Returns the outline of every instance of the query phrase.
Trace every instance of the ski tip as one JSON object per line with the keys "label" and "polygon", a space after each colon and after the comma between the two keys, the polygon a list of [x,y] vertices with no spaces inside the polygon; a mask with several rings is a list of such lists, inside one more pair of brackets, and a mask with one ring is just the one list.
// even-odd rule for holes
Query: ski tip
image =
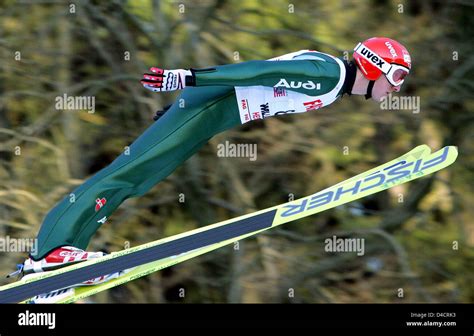
{"label": "ski tip", "polygon": [[458,154],[458,146],[452,145],[448,145],[450,146],[445,146],[449,148],[450,156],[451,156],[453,161],[457,158]]}
{"label": "ski tip", "polygon": [[459,153],[458,150],[458,146],[451,146],[453,149],[453,151],[454,153],[456,159]]}

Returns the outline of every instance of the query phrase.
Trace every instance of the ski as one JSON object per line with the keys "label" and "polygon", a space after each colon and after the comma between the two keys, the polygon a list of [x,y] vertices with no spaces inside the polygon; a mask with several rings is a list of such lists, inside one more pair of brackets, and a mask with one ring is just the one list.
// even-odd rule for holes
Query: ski
{"label": "ski", "polygon": [[[171,257],[175,263],[169,263],[169,260],[165,259],[158,260],[153,262],[135,267],[134,269],[117,278],[98,285],[90,286],[84,286],[72,288],[66,288],[40,295],[21,302],[24,303],[72,303],[103,291],[120,285],[126,283],[168,267],[193,258],[237,241],[246,237],[241,236],[229,242],[225,241],[194,251],[178,256]],[[396,164],[404,163],[408,160],[420,159],[429,155],[431,151],[427,145],[420,145],[398,158],[348,179],[322,191],[320,193],[328,189],[348,183],[354,180],[371,174],[377,171],[392,167]],[[252,235],[256,234],[256,232],[249,234]]]}
{"label": "ski", "polygon": [[[173,236],[110,254],[102,258],[85,262],[42,274],[37,277],[20,281],[0,287],[0,303],[17,302],[37,296],[54,296],[54,291],[60,292],[64,296],[58,302],[72,302],[156,271],[176,264],[269,229],[364,197],[435,172],[452,164],[457,159],[457,147],[449,146],[431,154],[428,146],[422,144],[401,157],[309,196],[252,213]],[[132,268],[129,272],[109,282],[89,287],[67,288],[86,280]]]}

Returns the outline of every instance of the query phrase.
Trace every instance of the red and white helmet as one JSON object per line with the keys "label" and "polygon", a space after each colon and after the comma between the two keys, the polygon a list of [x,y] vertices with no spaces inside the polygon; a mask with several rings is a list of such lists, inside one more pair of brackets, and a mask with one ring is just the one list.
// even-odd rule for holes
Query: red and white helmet
{"label": "red and white helmet", "polygon": [[399,86],[403,83],[404,79],[411,69],[411,57],[407,50],[403,45],[392,39],[383,37],[374,37],[356,45],[354,49],[354,58],[359,68],[367,79],[374,81],[378,79],[383,72],[387,79],[393,86]]}

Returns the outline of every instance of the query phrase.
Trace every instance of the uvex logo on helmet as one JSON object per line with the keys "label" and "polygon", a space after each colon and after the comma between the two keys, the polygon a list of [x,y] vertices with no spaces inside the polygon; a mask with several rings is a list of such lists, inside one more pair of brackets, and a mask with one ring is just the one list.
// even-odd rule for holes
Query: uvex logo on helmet
{"label": "uvex logo on helmet", "polygon": [[372,64],[376,66],[382,70],[385,63],[386,63],[383,59],[379,58],[376,54],[372,52],[364,46],[362,44],[362,47],[359,53],[365,56]]}
{"label": "uvex logo on helmet", "polygon": [[388,48],[390,52],[390,53],[394,58],[398,57],[398,56],[395,50],[392,45],[389,41],[386,41],[385,44]]}

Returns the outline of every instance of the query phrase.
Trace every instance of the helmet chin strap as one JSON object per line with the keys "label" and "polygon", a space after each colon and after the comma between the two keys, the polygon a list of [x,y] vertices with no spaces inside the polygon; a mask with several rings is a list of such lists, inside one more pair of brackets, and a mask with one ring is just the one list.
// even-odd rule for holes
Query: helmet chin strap
{"label": "helmet chin strap", "polygon": [[368,85],[366,94],[365,95],[366,100],[371,98],[372,96],[372,90],[375,83],[375,81],[374,80],[370,80]]}

